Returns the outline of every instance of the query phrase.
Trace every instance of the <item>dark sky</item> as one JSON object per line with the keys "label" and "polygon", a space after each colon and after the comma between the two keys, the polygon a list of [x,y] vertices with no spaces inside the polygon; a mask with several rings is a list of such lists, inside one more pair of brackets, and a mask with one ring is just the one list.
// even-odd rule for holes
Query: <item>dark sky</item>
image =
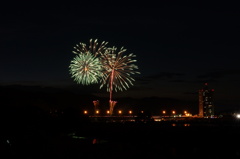
{"label": "dark sky", "polygon": [[[91,38],[109,42],[108,46],[125,47],[128,53],[135,53],[140,73],[136,78],[135,85],[125,92],[115,92],[114,96],[142,98],[155,96],[162,98],[169,98],[193,101],[197,101],[197,91],[203,87],[204,83],[208,82],[210,88],[215,88],[215,105],[219,108],[240,108],[240,95],[238,90],[240,86],[240,70],[239,57],[240,47],[239,43],[240,31],[240,12],[238,4],[227,2],[223,3],[198,2],[185,2],[163,1],[156,3],[150,1],[146,2],[105,1],[72,3],[71,2],[47,3],[34,2],[30,3],[12,2],[0,6],[0,50],[1,54],[0,63],[0,85],[7,85],[19,84],[24,85],[35,85],[57,87],[67,87],[73,86],[78,87],[71,77],[69,71],[69,65],[74,56],[72,52],[75,45],[80,42],[88,43]],[[91,87],[97,95],[101,94],[108,95],[108,93]]]}

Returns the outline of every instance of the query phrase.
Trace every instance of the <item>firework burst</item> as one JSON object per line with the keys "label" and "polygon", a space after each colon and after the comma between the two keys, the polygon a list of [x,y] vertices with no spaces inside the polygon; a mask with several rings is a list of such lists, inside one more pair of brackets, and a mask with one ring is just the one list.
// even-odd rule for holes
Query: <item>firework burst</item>
{"label": "firework burst", "polygon": [[95,56],[100,55],[98,54],[102,54],[102,52],[103,52],[107,49],[106,46],[109,43],[104,41],[99,45],[99,44],[97,39],[93,40],[94,39],[90,39],[89,44],[89,46],[88,46],[84,43],[81,42],[74,47],[75,50],[71,52],[73,52],[75,54],[86,53],[90,53],[94,55]]}
{"label": "firework burst", "polygon": [[126,90],[132,85],[135,80],[131,76],[135,74],[140,74],[140,72],[136,71],[138,68],[138,66],[134,64],[137,60],[132,59],[137,56],[132,53],[128,55],[123,55],[126,51],[127,50],[122,47],[118,52],[116,47],[112,47],[112,48],[107,49],[101,57],[101,60],[103,64],[103,76],[102,81],[100,87],[101,89],[105,84],[107,87],[107,91],[110,92],[110,100],[111,102],[112,95],[112,91],[121,91]]}
{"label": "firework burst", "polygon": [[91,52],[85,52],[87,53],[82,53],[75,56],[75,58],[71,61],[70,68],[70,72],[72,75],[72,79],[73,77],[75,81],[80,84],[87,85],[97,83],[99,82],[103,74],[102,73],[102,64],[98,58],[90,53]]}
{"label": "firework burst", "polygon": [[118,51],[116,47],[108,48],[106,47],[107,43],[103,41],[99,46],[97,39],[95,40],[90,39],[90,43],[88,47],[85,43],[80,43],[75,46],[73,53],[78,55],[71,61],[70,68],[70,72],[75,81],[80,84],[87,85],[101,82],[100,89],[106,85],[108,93],[110,91],[110,98],[109,102],[110,110],[110,116],[113,112],[113,109],[118,101],[112,101],[112,91],[120,91],[127,90],[133,83],[135,81],[132,75],[141,73],[137,71],[138,67],[135,63],[137,61],[133,59],[137,56],[132,53],[128,55],[122,55],[127,51],[123,47]]}
{"label": "firework burst", "polygon": [[71,61],[70,68],[70,72],[75,81],[80,84],[86,85],[98,83],[102,77],[103,73],[102,72],[102,66],[101,61],[100,61],[98,56],[102,54],[102,52],[106,50],[106,48],[107,42],[103,41],[99,46],[99,44],[97,39],[93,40],[94,39],[90,39],[89,46],[88,46],[84,43],[81,42],[74,47],[74,51],[71,51],[75,54],[77,54],[75,58]]}

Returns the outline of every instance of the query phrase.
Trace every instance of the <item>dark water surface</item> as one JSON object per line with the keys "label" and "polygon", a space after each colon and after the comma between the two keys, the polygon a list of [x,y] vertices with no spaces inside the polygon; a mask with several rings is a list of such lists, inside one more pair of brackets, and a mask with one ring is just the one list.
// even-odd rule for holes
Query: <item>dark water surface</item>
{"label": "dark water surface", "polygon": [[1,155],[6,156],[3,158],[52,158],[65,159],[87,158],[94,159],[103,158],[107,159],[130,158],[157,158],[161,159],[176,158],[203,158],[207,159],[228,158],[240,159],[240,127],[238,122],[196,122],[176,122],[148,122],[144,123],[127,122],[123,123],[115,122],[111,123],[99,122],[86,122],[70,124],[65,122],[49,123],[46,125],[38,125],[24,126],[12,128],[10,126],[6,127],[7,131],[1,135]]}

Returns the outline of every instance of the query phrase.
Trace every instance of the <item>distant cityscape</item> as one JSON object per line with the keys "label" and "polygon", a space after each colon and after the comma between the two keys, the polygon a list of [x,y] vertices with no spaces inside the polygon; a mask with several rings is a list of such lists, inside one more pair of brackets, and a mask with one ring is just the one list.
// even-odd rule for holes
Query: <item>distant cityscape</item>
{"label": "distant cityscape", "polygon": [[[214,89],[209,89],[208,87],[208,83],[205,83],[203,88],[199,90],[199,102],[198,100],[199,106],[199,113],[195,115],[194,115],[190,112],[187,110],[182,110],[182,112],[178,112],[175,110],[162,110],[160,114],[159,112],[159,116],[164,117],[197,117],[212,118],[216,117],[214,113],[214,106],[213,99],[214,99],[213,95]],[[85,115],[98,116],[111,116],[113,115],[110,115],[110,110],[100,110],[99,107],[99,101],[97,100],[95,101],[93,101],[94,109],[93,111],[86,110],[82,110]],[[117,110],[113,116],[130,116],[136,115],[140,113],[146,113],[142,110],[138,110],[138,112],[133,112],[133,110],[129,110],[125,111],[121,110]]]}
{"label": "distant cityscape", "polygon": [[[147,120],[158,121],[175,119],[176,120],[180,120],[188,118],[221,118],[224,116],[220,115],[216,115],[214,109],[215,111],[214,98],[214,90],[213,88],[209,88],[208,83],[204,83],[203,88],[199,89],[198,92],[198,110],[199,110],[198,114],[192,114],[189,110],[185,109],[181,111],[171,110],[161,110],[161,112],[153,114],[148,111],[142,110],[132,111],[134,110],[128,110],[124,109],[124,110],[119,109],[115,110],[113,114],[110,114],[110,110],[106,110],[100,109],[98,100],[93,101],[93,109],[89,110],[85,109],[86,110],[82,110],[82,115],[95,119],[94,121],[106,121],[110,119],[113,121],[136,121],[137,118],[141,117]],[[59,115],[65,113],[63,112],[59,112],[55,111],[50,111],[50,114],[55,115]],[[231,114],[231,117],[240,118],[240,114],[236,113]]]}

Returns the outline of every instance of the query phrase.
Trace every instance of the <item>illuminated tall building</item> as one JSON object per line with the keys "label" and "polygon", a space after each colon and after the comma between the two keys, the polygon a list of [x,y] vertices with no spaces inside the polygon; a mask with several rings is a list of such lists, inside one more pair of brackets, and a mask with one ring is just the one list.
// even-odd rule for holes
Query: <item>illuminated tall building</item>
{"label": "illuminated tall building", "polygon": [[214,112],[213,95],[214,89],[209,89],[208,87],[208,83],[205,83],[204,88],[200,90],[199,91],[199,116],[202,117],[210,117],[214,116]]}

